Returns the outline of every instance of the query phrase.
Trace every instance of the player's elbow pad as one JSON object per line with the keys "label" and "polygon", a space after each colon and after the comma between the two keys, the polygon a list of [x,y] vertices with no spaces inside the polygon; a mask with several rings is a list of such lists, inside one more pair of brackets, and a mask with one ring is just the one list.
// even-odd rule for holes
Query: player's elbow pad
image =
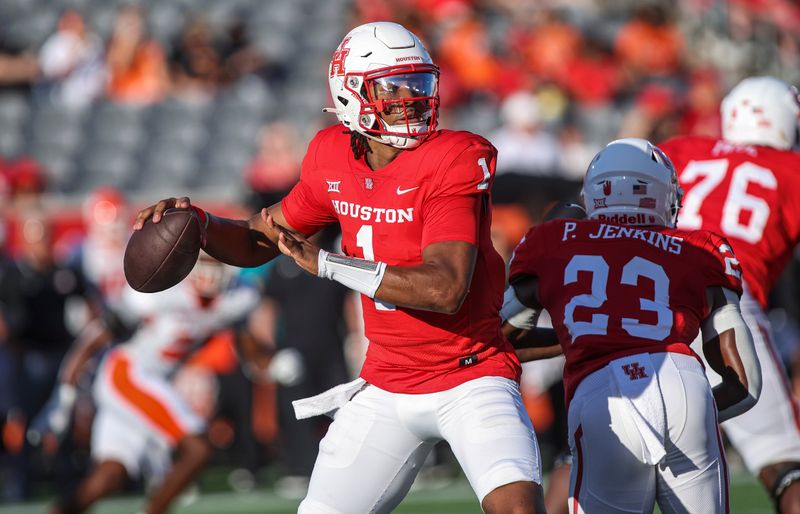
{"label": "player's elbow pad", "polygon": [[515,290],[513,286],[508,286],[505,291],[504,296],[504,302],[500,312],[502,320],[507,322],[518,329],[527,330],[535,328],[540,312],[539,310],[525,306],[518,298]]}
{"label": "player's elbow pad", "polygon": [[703,323],[702,327],[703,341],[706,342],[728,330],[734,330],[736,347],[746,375],[748,395],[739,402],[719,413],[720,422],[743,413],[755,405],[760,395],[762,384],[761,367],[756,352],[753,339],[750,331],[743,319],[739,307],[738,296],[735,300],[713,311]]}

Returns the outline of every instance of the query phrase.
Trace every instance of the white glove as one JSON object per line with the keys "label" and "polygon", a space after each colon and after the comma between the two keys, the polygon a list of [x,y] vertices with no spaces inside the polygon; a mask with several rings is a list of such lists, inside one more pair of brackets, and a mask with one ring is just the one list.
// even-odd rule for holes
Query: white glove
{"label": "white glove", "polygon": [[298,350],[293,348],[287,348],[277,351],[273,356],[267,370],[270,377],[278,383],[284,386],[292,386],[297,384],[302,381],[305,376],[305,367],[302,356]]}
{"label": "white glove", "polygon": [[45,433],[53,433],[60,442],[70,424],[73,407],[77,397],[77,393],[76,389],[73,385],[65,383],[60,383],[46,404],[33,420],[28,431],[27,436],[30,442],[35,445],[40,443],[42,438]]}

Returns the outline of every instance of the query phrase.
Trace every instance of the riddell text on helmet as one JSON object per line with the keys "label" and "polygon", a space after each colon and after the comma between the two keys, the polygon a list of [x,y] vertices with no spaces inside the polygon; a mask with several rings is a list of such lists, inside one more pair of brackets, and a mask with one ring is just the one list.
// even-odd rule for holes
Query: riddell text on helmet
{"label": "riddell text on helmet", "polygon": [[647,215],[642,213],[632,214],[617,213],[610,215],[600,214],[596,216],[596,219],[613,223],[628,225],[644,225],[656,223],[656,218],[652,215]]}

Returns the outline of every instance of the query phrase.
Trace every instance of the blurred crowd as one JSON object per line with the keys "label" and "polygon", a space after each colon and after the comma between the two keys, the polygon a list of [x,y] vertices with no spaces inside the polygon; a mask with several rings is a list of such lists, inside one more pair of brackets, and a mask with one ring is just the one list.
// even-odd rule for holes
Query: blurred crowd
{"label": "blurred crowd", "polygon": [[[327,63],[341,36],[358,23],[381,20],[400,22],[423,38],[441,69],[442,127],[471,130],[488,138],[499,150],[495,188],[495,245],[506,259],[526,229],[558,201],[574,200],[591,155],[615,137],[645,137],[657,143],[675,134],[719,135],[719,102],[729,87],[746,75],[771,74],[800,85],[800,7],[790,0],[683,0],[676,2],[617,0],[473,0],[201,1],[0,0],[0,242],[0,399],[2,500],[15,501],[53,492],[40,484],[59,476],[73,479],[54,482],[66,488],[85,470],[91,402],[79,403],[70,446],[61,449],[35,448],[25,440],[25,426],[48,399],[60,362],[87,319],[102,314],[108,295],[121,286],[121,256],[134,209],[160,197],[187,194],[214,212],[243,213],[278,201],[297,179],[305,145],[315,130],[336,121],[320,112],[328,104]],[[282,261],[244,274],[262,296],[253,317],[264,329],[255,335],[276,349],[296,348],[308,364],[301,380],[288,359],[284,374],[254,379],[236,351],[235,335],[220,335],[221,353],[208,360],[230,364],[183,377],[187,395],[216,398],[217,408],[207,410],[218,463],[237,470],[230,482],[237,488],[253,487],[261,469],[277,470],[287,492],[309,475],[322,425],[293,425],[287,408],[291,399],[318,392],[356,372],[364,346],[351,298],[341,291],[318,291],[292,263]],[[800,280],[785,279],[776,287],[772,313],[786,363],[795,368],[795,390],[800,392]],[[546,453],[548,421],[555,422],[546,384],[528,384],[526,396]],[[335,334],[322,353],[308,327],[320,326]],[[787,278],[798,274],[796,263],[787,269]]]}

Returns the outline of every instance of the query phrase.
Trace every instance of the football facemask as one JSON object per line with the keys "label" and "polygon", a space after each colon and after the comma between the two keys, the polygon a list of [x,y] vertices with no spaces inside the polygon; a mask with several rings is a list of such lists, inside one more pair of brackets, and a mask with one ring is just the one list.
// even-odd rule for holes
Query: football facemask
{"label": "football facemask", "polygon": [[[438,105],[438,73],[434,68],[427,72],[408,72],[404,69],[391,68],[387,70],[378,70],[365,75],[366,102],[362,103],[361,114],[374,115],[375,123],[370,127],[359,125],[363,130],[374,135],[397,136],[403,138],[417,138],[433,131],[436,124],[436,113]],[[368,120],[373,118],[360,116],[359,122]]]}
{"label": "football facemask", "polygon": [[329,69],[329,81],[334,107],[323,109],[328,112],[334,112],[345,127],[380,143],[403,149],[416,148],[436,127],[438,105],[438,81],[439,71],[419,39],[401,25],[385,22],[375,22],[356,27],[348,34],[334,53]]}

